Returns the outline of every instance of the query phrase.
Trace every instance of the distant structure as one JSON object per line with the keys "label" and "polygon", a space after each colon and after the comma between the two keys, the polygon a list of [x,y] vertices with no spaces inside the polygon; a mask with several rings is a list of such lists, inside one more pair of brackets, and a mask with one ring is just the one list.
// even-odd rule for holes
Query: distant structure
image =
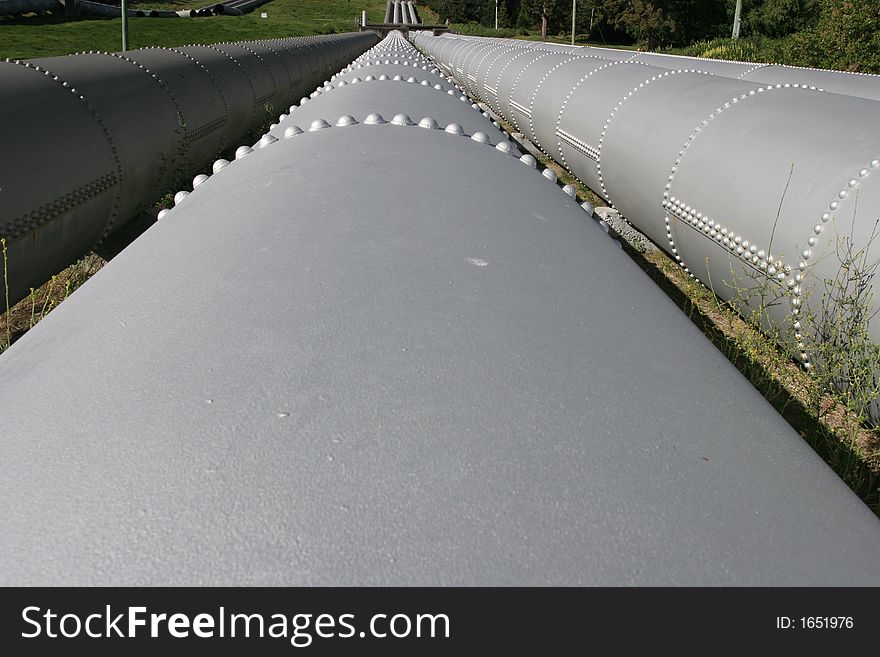
{"label": "distant structure", "polygon": [[430,25],[423,23],[414,2],[410,0],[387,0],[384,19],[382,23],[367,23],[365,19],[360,26],[360,30],[372,30],[384,36],[391,30],[398,30],[405,34],[411,29],[426,30],[432,30],[435,36],[449,30],[447,25]]}
{"label": "distant structure", "polygon": [[406,25],[413,25],[422,23],[414,4],[411,0],[388,0],[386,8],[385,18],[384,22],[387,24]]}
{"label": "distant structure", "polygon": [[[0,15],[17,15],[49,11],[59,13],[63,11],[67,16],[78,16],[119,17],[122,9],[117,5],[110,5],[89,0],[0,0]],[[166,18],[189,17],[202,17],[220,15],[241,15],[264,4],[270,0],[223,0],[198,9],[176,11],[144,8],[127,10],[127,15],[133,17],[153,17]]]}

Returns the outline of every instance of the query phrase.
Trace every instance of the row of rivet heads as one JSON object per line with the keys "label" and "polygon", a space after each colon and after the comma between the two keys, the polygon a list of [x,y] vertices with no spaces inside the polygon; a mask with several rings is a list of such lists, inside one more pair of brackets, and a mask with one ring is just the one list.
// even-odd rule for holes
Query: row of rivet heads
{"label": "row of rivet heads", "polygon": [[[606,233],[610,235],[610,229],[606,222],[594,214],[594,207],[588,201],[582,201],[581,206],[589,216],[595,220]],[[484,110],[475,103],[473,107],[482,111],[483,116],[492,121],[493,125],[498,128],[503,130],[504,134],[509,137],[509,133],[501,127],[499,123],[491,118],[489,112]],[[569,184],[562,186],[562,191],[572,198],[578,201],[577,191],[576,187]],[[557,176],[552,169],[546,168],[540,173],[546,178],[552,182],[557,183]],[[520,160],[531,162],[531,166],[537,167],[537,162],[533,156],[529,155],[524,155]],[[451,76],[444,76],[447,80],[454,84],[456,88],[464,93],[469,93],[460,87],[455,79]],[[437,65],[443,66],[441,62]],[[461,100],[466,100],[463,96]],[[621,245],[618,240],[618,245],[623,246]]]}
{"label": "row of rivet heads", "polygon": [[[426,129],[441,130],[440,124],[433,117],[425,117],[415,124],[407,114],[396,114],[389,123],[379,113],[371,113],[366,116],[362,123],[366,125],[378,125],[389,124],[399,126],[415,126]],[[495,150],[506,155],[515,157],[522,163],[537,170],[538,162],[529,154],[521,155],[516,146],[507,140],[494,146]],[[472,135],[467,135],[462,127],[456,123],[452,123],[442,128],[447,134],[467,137],[476,142],[491,146],[491,139],[485,132],[476,132]],[[317,119],[308,127],[308,132],[316,132],[334,127],[324,119]],[[263,149],[281,140],[270,134],[265,134],[256,145],[256,149]],[[352,115],[344,115],[335,122],[335,127],[350,127],[359,123]],[[255,148],[243,144],[235,152],[235,160],[241,160],[254,152]],[[295,125],[286,128],[283,134],[285,140],[307,132]],[[211,174],[215,174],[232,164],[228,160],[218,159],[213,164]],[[540,172],[543,177],[554,184],[558,183],[556,173],[548,168]],[[174,200],[175,207],[184,201],[191,192],[184,190],[175,193]],[[211,177],[207,174],[199,174],[193,180],[193,191]],[[564,185],[561,190],[567,195],[577,201],[576,189],[571,185]],[[157,219],[163,219],[172,210],[164,209],[158,213]],[[592,207],[585,203],[582,207],[592,213]]]}
{"label": "row of rivet heads", "polygon": [[[492,118],[488,111],[483,110],[478,103],[472,102],[472,108],[481,112],[484,117],[491,121],[493,125],[500,130],[509,138],[510,136],[508,132],[502,128],[500,124]],[[451,76],[443,76],[446,80],[455,85],[455,88],[463,94],[459,99],[463,101],[474,101],[466,96],[468,92],[458,85],[456,80]],[[576,200],[578,199],[576,186],[568,184],[562,185],[562,191],[567,195]],[[541,173],[544,177],[554,183],[558,183],[556,174],[551,168],[544,168]],[[533,156],[527,154],[522,156],[520,160],[536,168],[538,163]],[[592,205],[585,201],[582,206],[592,217],[594,209]],[[607,225],[601,219],[599,222],[607,232]],[[450,90],[446,93],[453,95],[453,90]]]}
{"label": "row of rivet heads", "polygon": [[[373,56],[373,48],[363,54],[339,72],[335,74],[321,85],[318,86],[315,91],[310,94],[310,98],[302,97],[299,103],[300,107],[311,99],[338,87],[369,81],[381,80],[404,81],[408,83],[417,83],[423,86],[429,86],[430,82],[427,80],[418,81],[415,77],[410,77],[404,80],[403,76],[397,75],[390,78],[386,75],[374,76],[368,75],[363,79],[356,77],[348,81],[342,80],[334,85],[330,82],[341,76],[346,72],[362,68],[362,66],[356,64],[362,60]],[[403,65],[411,65],[418,68],[418,63],[406,60]],[[282,114],[278,117],[280,122],[287,118],[289,114]],[[422,65],[421,69],[427,71],[430,63],[426,61],[426,65]],[[268,127],[271,130],[277,127],[278,123],[273,123]],[[433,68],[430,72],[435,75],[439,75],[439,71]],[[438,90],[442,89],[441,85],[436,84],[432,87]],[[296,109],[296,105],[292,105],[289,109],[291,113]],[[395,65],[401,62],[399,60],[394,60]],[[390,64],[390,59],[385,61]],[[368,61],[367,66],[371,65]]]}
{"label": "row of rivet heads", "polygon": [[[807,240],[807,248],[802,251],[797,274],[792,275],[793,267],[784,263],[783,258],[776,258],[730,229],[704,215],[674,196],[664,199],[663,204],[668,214],[672,214],[726,247],[743,260],[755,266],[780,283],[784,282],[791,295],[790,301],[796,340],[804,367],[809,368],[810,364],[800,332],[802,326],[797,316],[803,301],[802,296],[802,284],[812,253],[812,248],[817,244],[818,236],[823,232],[824,224],[835,219],[833,214],[839,207],[839,203],[849,195],[862,179],[868,176],[871,170],[880,167],[880,159],[873,159],[868,166],[858,171],[858,177],[849,180],[846,187],[838,192],[836,199],[830,202],[826,211],[821,214],[819,223],[814,226],[812,235]],[[667,232],[673,252],[677,255],[669,227],[667,218]],[[690,273],[686,266],[685,271]]]}
{"label": "row of rivet heads", "polygon": [[714,77],[712,73],[696,69],[679,69],[666,71],[645,80],[628,92],[612,109],[603,124],[597,144],[597,174],[602,194],[613,209],[615,207],[612,196],[606,186],[602,171],[601,158],[602,150],[607,133],[614,118],[624,104],[640,90],[653,83],[684,73],[699,74]]}
{"label": "row of rivet heads", "polygon": [[[26,214],[30,219],[21,219],[10,221],[8,225],[12,228],[9,237],[17,237],[22,231],[33,230],[62,213],[91,198],[90,185],[87,184],[71,193],[65,195],[56,202],[47,205],[34,212]],[[83,103],[92,115],[106,138],[117,169],[117,181],[122,179],[123,168],[113,139],[96,109],[90,100],[80,93],[66,81],[62,80],[47,69],[26,60],[12,60],[5,57],[5,62],[23,66],[52,79]],[[117,195],[108,225],[108,229],[115,222],[121,198]],[[107,233],[106,229],[102,235],[102,239]]]}
{"label": "row of rivet heads", "polygon": [[[407,78],[405,81],[399,74],[392,77],[383,74],[377,77],[369,75],[362,79],[357,77],[347,82],[343,80],[334,85],[329,82],[325,82],[324,86],[320,87],[310,94],[310,97],[301,97],[299,104],[300,107],[315,98],[330,90],[348,85],[374,81],[397,81],[418,84],[421,86],[429,86],[429,81],[425,80],[419,81],[413,77]],[[279,116],[278,122],[284,121],[290,114],[284,113]],[[442,91],[443,87],[439,84],[434,84],[432,89]],[[458,99],[466,103],[469,99],[466,96],[462,95]],[[289,107],[289,113],[293,113],[297,107],[295,104]],[[454,96],[457,92],[449,88],[446,93]],[[271,130],[277,127],[278,123],[273,123],[268,127]],[[472,104],[472,109],[478,109],[477,104]],[[493,121],[493,125],[500,128],[499,124]],[[488,117],[487,113],[483,114]]]}
{"label": "row of rivet heads", "polygon": [[[672,236],[669,213],[686,222],[726,247],[748,264],[757,267],[779,283],[785,283],[790,295],[791,312],[796,340],[803,366],[808,369],[812,366],[806,352],[801,331],[802,325],[799,318],[803,290],[801,285],[808,266],[807,262],[812,256],[812,249],[823,230],[823,225],[834,218],[832,213],[839,207],[839,200],[844,200],[859,183],[857,178],[849,179],[846,188],[841,190],[820,217],[821,221],[814,226],[813,233],[807,240],[807,248],[802,251],[797,274],[791,277],[792,267],[784,263],[782,258],[775,258],[731,229],[704,216],[679,199],[669,195],[673,179],[685,151],[700,131],[722,111],[750,97],[776,89],[804,89],[814,91],[823,91],[813,86],[786,83],[766,86],[734,98],[712,112],[690,136],[684,147],[680,150],[667,182],[662,204],[668,213],[665,219],[667,236],[673,254],[686,273],[699,282],[680,257]],[[880,167],[880,160],[874,158],[868,167],[859,171],[858,178],[866,177],[870,168]]]}

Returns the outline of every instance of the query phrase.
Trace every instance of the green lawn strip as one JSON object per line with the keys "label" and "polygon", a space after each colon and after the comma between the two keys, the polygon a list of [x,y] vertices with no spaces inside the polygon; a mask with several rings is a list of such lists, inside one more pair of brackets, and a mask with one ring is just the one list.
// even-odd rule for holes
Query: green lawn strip
{"label": "green lawn strip", "polygon": [[[386,4],[384,0],[274,0],[243,16],[223,16],[196,18],[129,18],[129,49],[153,46],[169,47],[198,43],[205,44],[222,42],[279,38],[294,36],[355,31],[357,18],[363,9],[368,12],[368,20],[382,21]],[[69,18],[62,16],[49,15],[0,19],[0,56],[12,59],[27,59],[96,50],[114,52],[121,49],[121,20],[113,18]],[[140,6],[159,8],[161,4],[145,3]],[[205,6],[207,2],[189,3]],[[268,17],[260,18],[264,12]]]}

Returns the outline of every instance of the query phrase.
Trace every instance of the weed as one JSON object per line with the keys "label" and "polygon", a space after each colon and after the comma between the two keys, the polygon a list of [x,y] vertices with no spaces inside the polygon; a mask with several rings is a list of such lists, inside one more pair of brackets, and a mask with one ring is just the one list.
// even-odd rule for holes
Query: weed
{"label": "weed", "polygon": [[[0,251],[2,251],[3,269],[4,294],[5,304],[5,313],[7,317],[9,316],[10,304],[8,280],[8,273],[7,250],[6,237],[0,239]],[[0,343],[0,350],[11,345],[11,328],[8,321],[6,323],[6,338],[5,345]]]}

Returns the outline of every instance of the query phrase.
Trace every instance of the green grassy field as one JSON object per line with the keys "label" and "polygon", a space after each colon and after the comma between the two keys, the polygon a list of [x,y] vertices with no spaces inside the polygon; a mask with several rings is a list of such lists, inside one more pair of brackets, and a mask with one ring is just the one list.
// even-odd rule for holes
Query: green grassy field
{"label": "green grassy field", "polygon": [[[354,31],[356,19],[362,10],[368,11],[368,20],[380,22],[384,18],[385,0],[274,0],[244,16],[223,16],[189,19],[129,18],[129,49],[150,46],[172,46],[196,43],[211,43]],[[121,19],[69,19],[63,16],[48,15],[0,19],[0,58],[20,59],[60,55],[90,50],[117,51],[121,49]],[[138,2],[135,7],[182,9],[209,5],[211,0],[178,2]],[[268,19],[261,18],[261,12],[268,13]]]}

